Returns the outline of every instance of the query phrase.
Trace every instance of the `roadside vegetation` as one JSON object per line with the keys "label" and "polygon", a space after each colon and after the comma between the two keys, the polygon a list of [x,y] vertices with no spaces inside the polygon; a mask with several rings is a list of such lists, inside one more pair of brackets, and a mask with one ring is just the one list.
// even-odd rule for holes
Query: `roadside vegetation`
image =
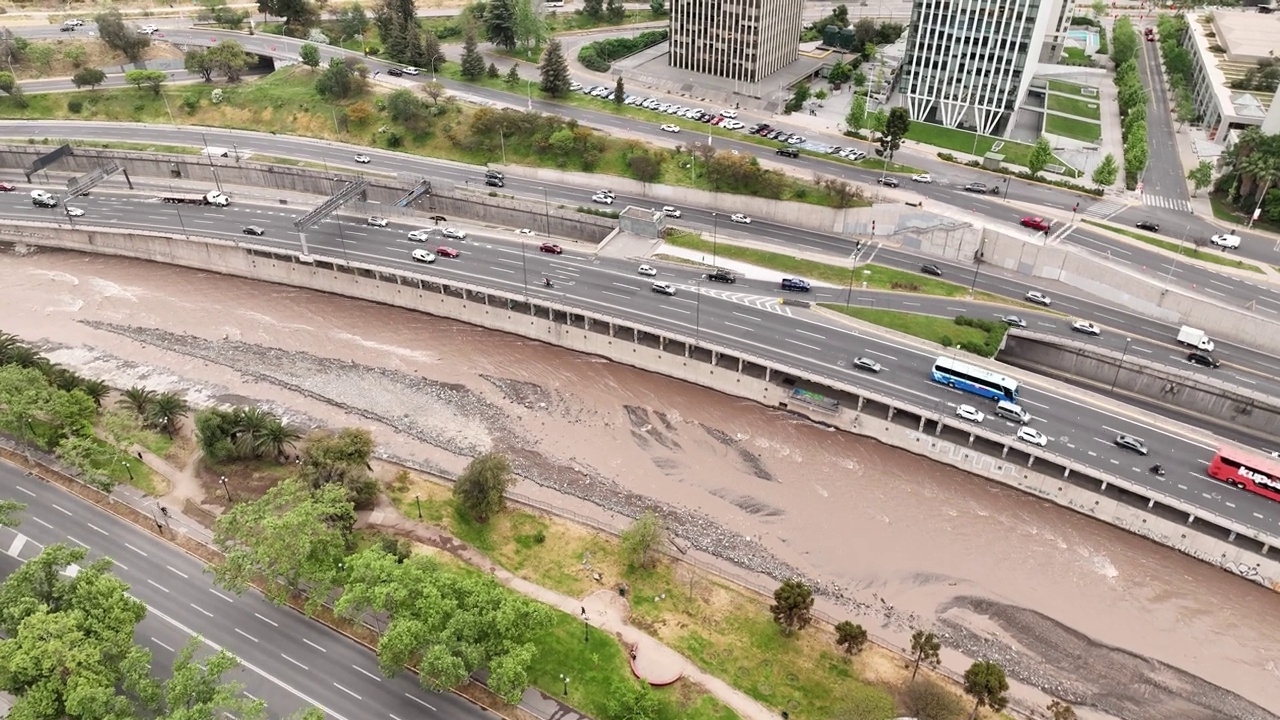
{"label": "roadside vegetation", "polygon": [[985,357],[994,357],[1008,327],[1004,322],[958,316],[954,319],[917,313],[846,305],[834,303],[822,303],[821,307],[867,322],[932,342],[948,348],[956,348]]}
{"label": "roadside vegetation", "polygon": [[1225,252],[1209,250],[1209,238],[1198,236],[1180,243],[1156,237],[1148,233],[1117,226],[1109,223],[1085,219],[1086,223],[1111,232],[1116,233],[1178,255],[1203,262],[1259,273],[1264,272],[1256,265],[1227,256]]}

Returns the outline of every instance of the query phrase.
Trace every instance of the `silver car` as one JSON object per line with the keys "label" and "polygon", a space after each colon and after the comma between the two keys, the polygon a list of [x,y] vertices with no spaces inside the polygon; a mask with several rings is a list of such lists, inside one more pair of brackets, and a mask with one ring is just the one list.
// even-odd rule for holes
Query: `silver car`
{"label": "silver car", "polygon": [[854,359],[853,366],[859,369],[875,373],[881,372],[883,368],[879,363],[869,358],[860,356]]}

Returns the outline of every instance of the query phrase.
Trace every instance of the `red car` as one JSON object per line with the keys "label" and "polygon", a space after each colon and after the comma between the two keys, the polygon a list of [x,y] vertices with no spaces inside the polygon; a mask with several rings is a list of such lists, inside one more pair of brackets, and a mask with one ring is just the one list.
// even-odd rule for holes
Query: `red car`
{"label": "red car", "polygon": [[439,257],[452,258],[458,258],[460,253],[455,249],[445,246],[437,247],[436,253]]}
{"label": "red car", "polygon": [[556,254],[562,254],[563,250],[559,245],[551,243],[542,243],[539,248],[541,252]]}
{"label": "red car", "polygon": [[11,192],[16,190],[16,186],[13,184],[5,182],[0,182],[0,192]]}
{"label": "red car", "polygon": [[1042,232],[1048,232],[1051,227],[1052,221],[1044,219],[1040,217],[1023,217],[1021,220],[1021,225]]}

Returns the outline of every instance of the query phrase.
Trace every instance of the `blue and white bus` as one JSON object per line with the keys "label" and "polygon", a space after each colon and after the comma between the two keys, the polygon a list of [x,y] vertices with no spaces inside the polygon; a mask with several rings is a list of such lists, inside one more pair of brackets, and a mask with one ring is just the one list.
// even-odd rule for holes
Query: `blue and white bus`
{"label": "blue and white bus", "polygon": [[953,388],[980,395],[999,401],[1003,400],[1012,403],[1017,403],[1019,382],[1006,376],[948,357],[939,357],[932,368],[932,380]]}

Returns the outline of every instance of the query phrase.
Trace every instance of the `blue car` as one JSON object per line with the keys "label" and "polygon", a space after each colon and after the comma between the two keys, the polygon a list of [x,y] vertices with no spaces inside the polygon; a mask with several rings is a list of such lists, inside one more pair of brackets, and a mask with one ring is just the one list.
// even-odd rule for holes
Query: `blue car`
{"label": "blue car", "polygon": [[781,281],[781,289],[786,291],[807,292],[811,289],[810,283],[806,280],[795,278],[783,278]]}

